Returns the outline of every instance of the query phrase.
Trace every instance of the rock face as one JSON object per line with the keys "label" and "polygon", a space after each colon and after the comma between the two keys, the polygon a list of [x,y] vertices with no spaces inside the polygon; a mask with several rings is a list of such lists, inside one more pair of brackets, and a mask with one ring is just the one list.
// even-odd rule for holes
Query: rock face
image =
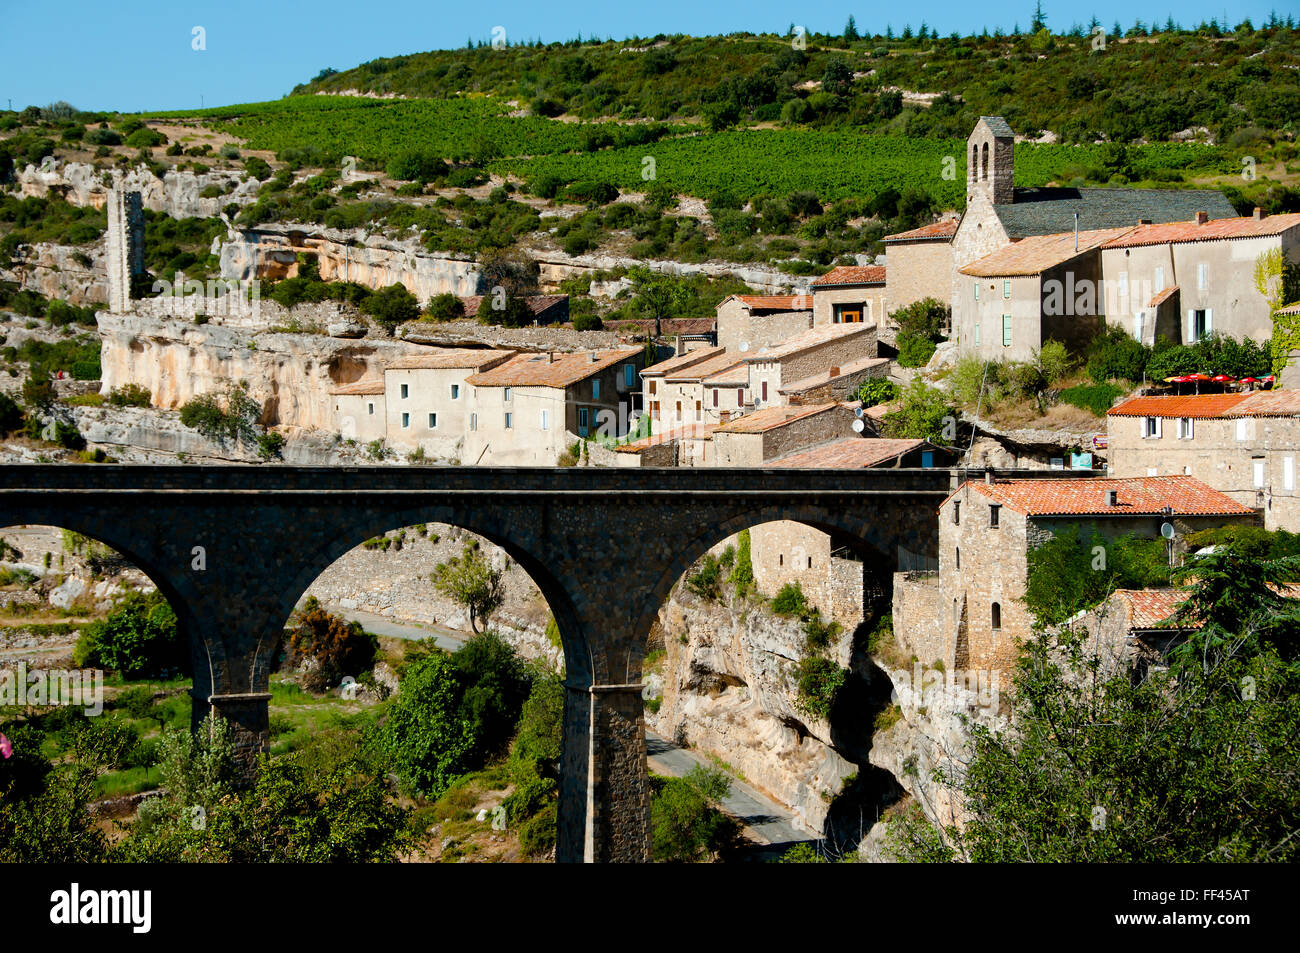
{"label": "rock face", "polygon": [[72,246],[44,243],[25,246],[11,268],[0,270],[0,279],[16,282],[21,289],[37,292],[49,298],[58,298],[78,306],[107,303],[108,285],[104,261],[104,245],[102,241],[90,245]]}
{"label": "rock face", "polygon": [[[686,742],[727,762],[753,784],[792,809],[800,825],[817,834],[824,832],[832,803],[860,767],[834,746],[832,726],[824,720],[809,717],[797,708],[794,669],[802,653],[804,635],[798,620],[784,620],[744,605],[702,601],[681,586],[661,610],[657,635],[652,635],[652,645],[661,636],[666,654],[652,684],[663,683],[659,712],[647,714],[647,724],[660,735]],[[832,648],[842,664],[847,661],[848,637],[844,637]]]}
{"label": "rock face", "polygon": [[[127,190],[141,192],[143,207],[178,218],[197,217],[216,217],[229,203],[244,207],[255,202],[260,182],[240,171],[196,173],[189,171],[168,171],[161,180],[143,165],[126,171],[115,169],[100,170],[86,163],[60,163],[56,161],[41,167],[28,165],[16,175],[23,197],[44,197],[53,192],[63,195],[70,204],[103,208],[109,188],[116,182]],[[218,195],[205,197],[202,193],[214,186],[222,191]]]}
{"label": "rock face", "polygon": [[132,382],[149,389],[154,407],[176,410],[195,396],[222,388],[226,381],[248,380],[251,395],[263,404],[261,423],[308,429],[334,430],[331,388],[366,378],[380,378],[383,363],[418,350],[418,346],[395,341],[336,339],[321,335],[257,332],[209,324],[196,325],[178,320],[100,313],[98,320],[102,341],[102,393]]}

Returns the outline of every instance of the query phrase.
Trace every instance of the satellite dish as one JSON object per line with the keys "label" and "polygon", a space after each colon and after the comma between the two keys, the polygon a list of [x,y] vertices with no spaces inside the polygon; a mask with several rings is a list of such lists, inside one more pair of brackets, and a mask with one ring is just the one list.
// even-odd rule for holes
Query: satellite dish
{"label": "satellite dish", "polygon": [[743,353],[748,351],[749,345],[747,341],[742,341],[739,345],[739,351]]}
{"label": "satellite dish", "polygon": [[863,414],[863,410],[861,407],[857,407],[854,411],[856,418],[862,418]]}
{"label": "satellite dish", "polygon": [[1160,529],[1162,537],[1168,540],[1172,540],[1175,535],[1175,529],[1173,525],[1167,522],[1163,522]]}
{"label": "satellite dish", "polygon": [[851,425],[853,430],[858,433],[862,433],[865,428],[864,422],[860,419],[855,419]]}

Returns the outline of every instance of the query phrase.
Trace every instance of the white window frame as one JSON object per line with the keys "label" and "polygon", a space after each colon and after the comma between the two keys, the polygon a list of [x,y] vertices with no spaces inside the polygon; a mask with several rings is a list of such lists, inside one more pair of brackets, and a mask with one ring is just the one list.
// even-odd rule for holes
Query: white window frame
{"label": "white window frame", "polygon": [[1155,266],[1153,274],[1153,294],[1157,294],[1164,290],[1164,271],[1163,266]]}
{"label": "white window frame", "polygon": [[429,418],[429,429],[437,429],[437,416],[436,412],[429,412],[428,416]]}
{"label": "white window frame", "polygon": [[503,390],[503,402],[512,402],[512,387],[506,386]]}
{"label": "white window frame", "polygon": [[1208,290],[1208,263],[1204,262],[1200,262],[1197,266],[1197,286],[1199,291],[1204,291]]}
{"label": "white window frame", "polygon": [[1127,298],[1129,293],[1128,280],[1128,271],[1122,271],[1118,273],[1117,281],[1118,287],[1118,294],[1120,298]]}
{"label": "white window frame", "polygon": [[1144,439],[1160,439],[1162,436],[1162,419],[1157,416],[1149,416],[1143,418],[1143,428],[1142,435]]}
{"label": "white window frame", "polygon": [[469,420],[469,429],[472,433],[477,431],[477,413],[471,413]]}
{"label": "white window frame", "polygon": [[401,416],[401,428],[406,429],[410,427],[410,416],[409,412],[403,412]]}
{"label": "white window frame", "polygon": [[543,408],[540,412],[540,430],[549,430],[549,410]]}
{"label": "white window frame", "polygon": [[1283,489],[1287,491],[1295,491],[1295,458],[1291,455],[1287,455],[1282,458],[1282,477]]}
{"label": "white window frame", "polygon": [[1246,417],[1241,417],[1236,420],[1236,441],[1247,441],[1251,439],[1250,432],[1251,419]]}
{"label": "white window frame", "polygon": [[407,399],[409,396],[409,386],[406,382],[400,385],[400,395],[401,399]]}
{"label": "white window frame", "polygon": [[453,400],[460,400],[460,386],[457,382],[450,385],[450,398]]}
{"label": "white window frame", "polygon": [[1266,459],[1263,457],[1256,457],[1252,459],[1252,465],[1253,487],[1256,489],[1261,489],[1265,486],[1266,474]]}
{"label": "white window frame", "polygon": [[1189,440],[1194,439],[1194,418],[1184,417],[1179,419],[1178,430],[1178,435],[1179,439]]}
{"label": "white window frame", "polygon": [[513,429],[513,412],[505,412],[504,417],[504,429]]}

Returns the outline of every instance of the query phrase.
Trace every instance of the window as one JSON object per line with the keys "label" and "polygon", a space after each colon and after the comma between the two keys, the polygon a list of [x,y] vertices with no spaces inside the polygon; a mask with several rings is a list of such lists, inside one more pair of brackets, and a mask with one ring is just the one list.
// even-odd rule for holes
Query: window
{"label": "window", "polygon": [[973,284],[974,300],[979,301],[979,282],[975,281]]}
{"label": "window", "polygon": [[1143,438],[1160,438],[1162,434],[1161,418],[1157,417],[1143,417],[1142,434]]}
{"label": "window", "polygon": [[853,304],[838,304],[834,306],[833,323],[861,323],[863,320],[863,303],[855,303]]}
{"label": "window", "polygon": [[649,393],[653,395],[656,393],[656,379],[651,379],[649,383]]}
{"label": "window", "polygon": [[1190,329],[1192,341],[1200,340],[1208,336],[1211,331],[1211,322],[1210,311],[1206,309],[1196,309],[1191,312]]}
{"label": "window", "polygon": [[597,379],[592,379],[592,400],[599,400],[600,396],[600,381]]}
{"label": "window", "polygon": [[507,411],[504,416],[504,429],[513,429],[513,414]]}
{"label": "window", "polygon": [[1002,317],[1002,343],[1005,348],[1011,346],[1011,315],[1005,313]]}
{"label": "window", "polygon": [[368,414],[373,416],[374,412],[374,403],[368,403]]}
{"label": "window", "polygon": [[510,402],[512,399],[512,387],[505,387],[504,389],[503,400],[506,402]]}
{"label": "window", "polygon": [[1194,433],[1194,426],[1192,418],[1180,418],[1178,434],[1179,439],[1193,439]]}
{"label": "window", "polygon": [[955,547],[955,568],[960,571],[961,565],[961,560],[960,547]]}
{"label": "window", "polygon": [[1146,475],[1149,477],[1153,477],[1158,476],[1158,468],[1150,467],[1147,471]]}
{"label": "window", "polygon": [[702,409],[701,402],[697,400],[695,403],[695,418],[696,422],[702,421]]}
{"label": "window", "polygon": [[953,525],[960,525],[960,508],[961,504],[960,501],[954,501],[953,508]]}
{"label": "window", "polygon": [[933,451],[922,451],[922,468],[932,468],[934,465],[934,456]]}
{"label": "window", "polygon": [[401,416],[401,426],[404,428],[408,428],[410,424],[410,414],[405,412]]}
{"label": "window", "polygon": [[1239,418],[1236,422],[1236,439],[1239,441],[1245,441],[1250,439],[1249,432],[1250,419],[1246,418]]}
{"label": "window", "polygon": [[1118,294],[1121,297],[1128,297],[1128,276],[1127,271],[1120,271],[1117,278]]}
{"label": "window", "polygon": [[779,554],[778,557],[778,564],[779,566],[783,566],[783,554]]}
{"label": "window", "polygon": [[744,387],[737,390],[737,407],[743,406]]}
{"label": "window", "polygon": [[1000,504],[991,504],[989,508],[989,524],[991,528],[996,528],[1000,526]]}
{"label": "window", "polygon": [[587,408],[579,408],[578,414],[579,430],[579,436],[587,436],[589,429],[589,413]]}
{"label": "window", "polygon": [[1295,488],[1295,468],[1293,456],[1287,456],[1282,458],[1283,470],[1283,488],[1292,492]]}
{"label": "window", "polygon": [[719,406],[719,390],[715,388],[712,393],[712,406],[716,408]]}
{"label": "window", "polygon": [[1203,291],[1208,290],[1208,263],[1199,263],[1197,267],[1197,280],[1198,290]]}
{"label": "window", "polygon": [[1153,293],[1158,293],[1164,290],[1164,271],[1163,267],[1157,267],[1154,269],[1153,288]]}
{"label": "window", "polygon": [[629,363],[624,365],[625,386],[630,387],[634,386],[635,382],[635,366]]}
{"label": "window", "polygon": [[761,399],[765,404],[768,398],[768,383],[765,379],[761,385]]}
{"label": "window", "polygon": [[540,426],[542,430],[549,430],[549,410],[542,410],[540,413]]}
{"label": "window", "polygon": [[402,399],[408,398],[409,394],[409,389],[408,384],[403,383],[400,388],[400,395]]}
{"label": "window", "polygon": [[1003,284],[1003,298],[1008,300],[1011,296],[1011,279],[1004,279]]}
{"label": "window", "polygon": [[1252,458],[1253,480],[1253,484],[1256,489],[1263,488],[1265,481],[1265,460],[1261,457]]}
{"label": "window", "polygon": [[974,326],[974,342],[977,347],[980,343],[980,326],[981,322],[977,319]]}
{"label": "window", "polygon": [[1000,603],[994,601],[991,605],[991,628],[994,630],[1000,630],[1002,624]]}
{"label": "window", "polygon": [[1134,317],[1134,339],[1138,341],[1143,341],[1145,322],[1145,311],[1137,311]]}
{"label": "window", "polygon": [[454,383],[450,385],[451,400],[455,400],[459,399],[460,393],[460,385]]}
{"label": "window", "polygon": [[428,425],[430,429],[435,429],[437,426],[437,413],[428,413]]}
{"label": "window", "polygon": [[477,430],[477,413],[471,413],[469,420],[469,429],[472,433]]}

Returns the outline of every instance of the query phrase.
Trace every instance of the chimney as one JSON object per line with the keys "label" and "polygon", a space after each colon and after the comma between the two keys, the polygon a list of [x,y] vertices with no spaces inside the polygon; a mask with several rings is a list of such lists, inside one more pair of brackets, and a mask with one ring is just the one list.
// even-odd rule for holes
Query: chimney
{"label": "chimney", "polygon": [[589,355],[590,362],[594,363],[598,362],[598,352],[592,351]]}
{"label": "chimney", "polygon": [[993,485],[995,481],[994,473],[992,469],[987,469],[985,472],[985,481],[987,485]]}
{"label": "chimney", "polygon": [[1208,221],[1208,213],[1205,211],[1197,211],[1195,218],[1195,224],[1200,225],[1205,225]]}
{"label": "chimney", "polygon": [[829,378],[833,379],[839,376],[841,372],[840,366],[832,366],[829,370]]}
{"label": "chimney", "polygon": [[547,361],[549,365],[554,363],[554,351],[547,351]]}
{"label": "chimney", "polygon": [[1153,224],[1151,219],[1139,219],[1137,223],[1140,226]]}
{"label": "chimney", "polygon": [[728,423],[731,415],[731,412],[728,410],[721,410],[719,415],[720,423],[724,425]]}
{"label": "chimney", "polygon": [[1107,491],[1107,506],[1114,507],[1118,505],[1118,491],[1113,489]]}
{"label": "chimney", "polygon": [[1262,220],[1267,217],[1267,213],[1260,206],[1255,206],[1252,217],[1256,220]]}

